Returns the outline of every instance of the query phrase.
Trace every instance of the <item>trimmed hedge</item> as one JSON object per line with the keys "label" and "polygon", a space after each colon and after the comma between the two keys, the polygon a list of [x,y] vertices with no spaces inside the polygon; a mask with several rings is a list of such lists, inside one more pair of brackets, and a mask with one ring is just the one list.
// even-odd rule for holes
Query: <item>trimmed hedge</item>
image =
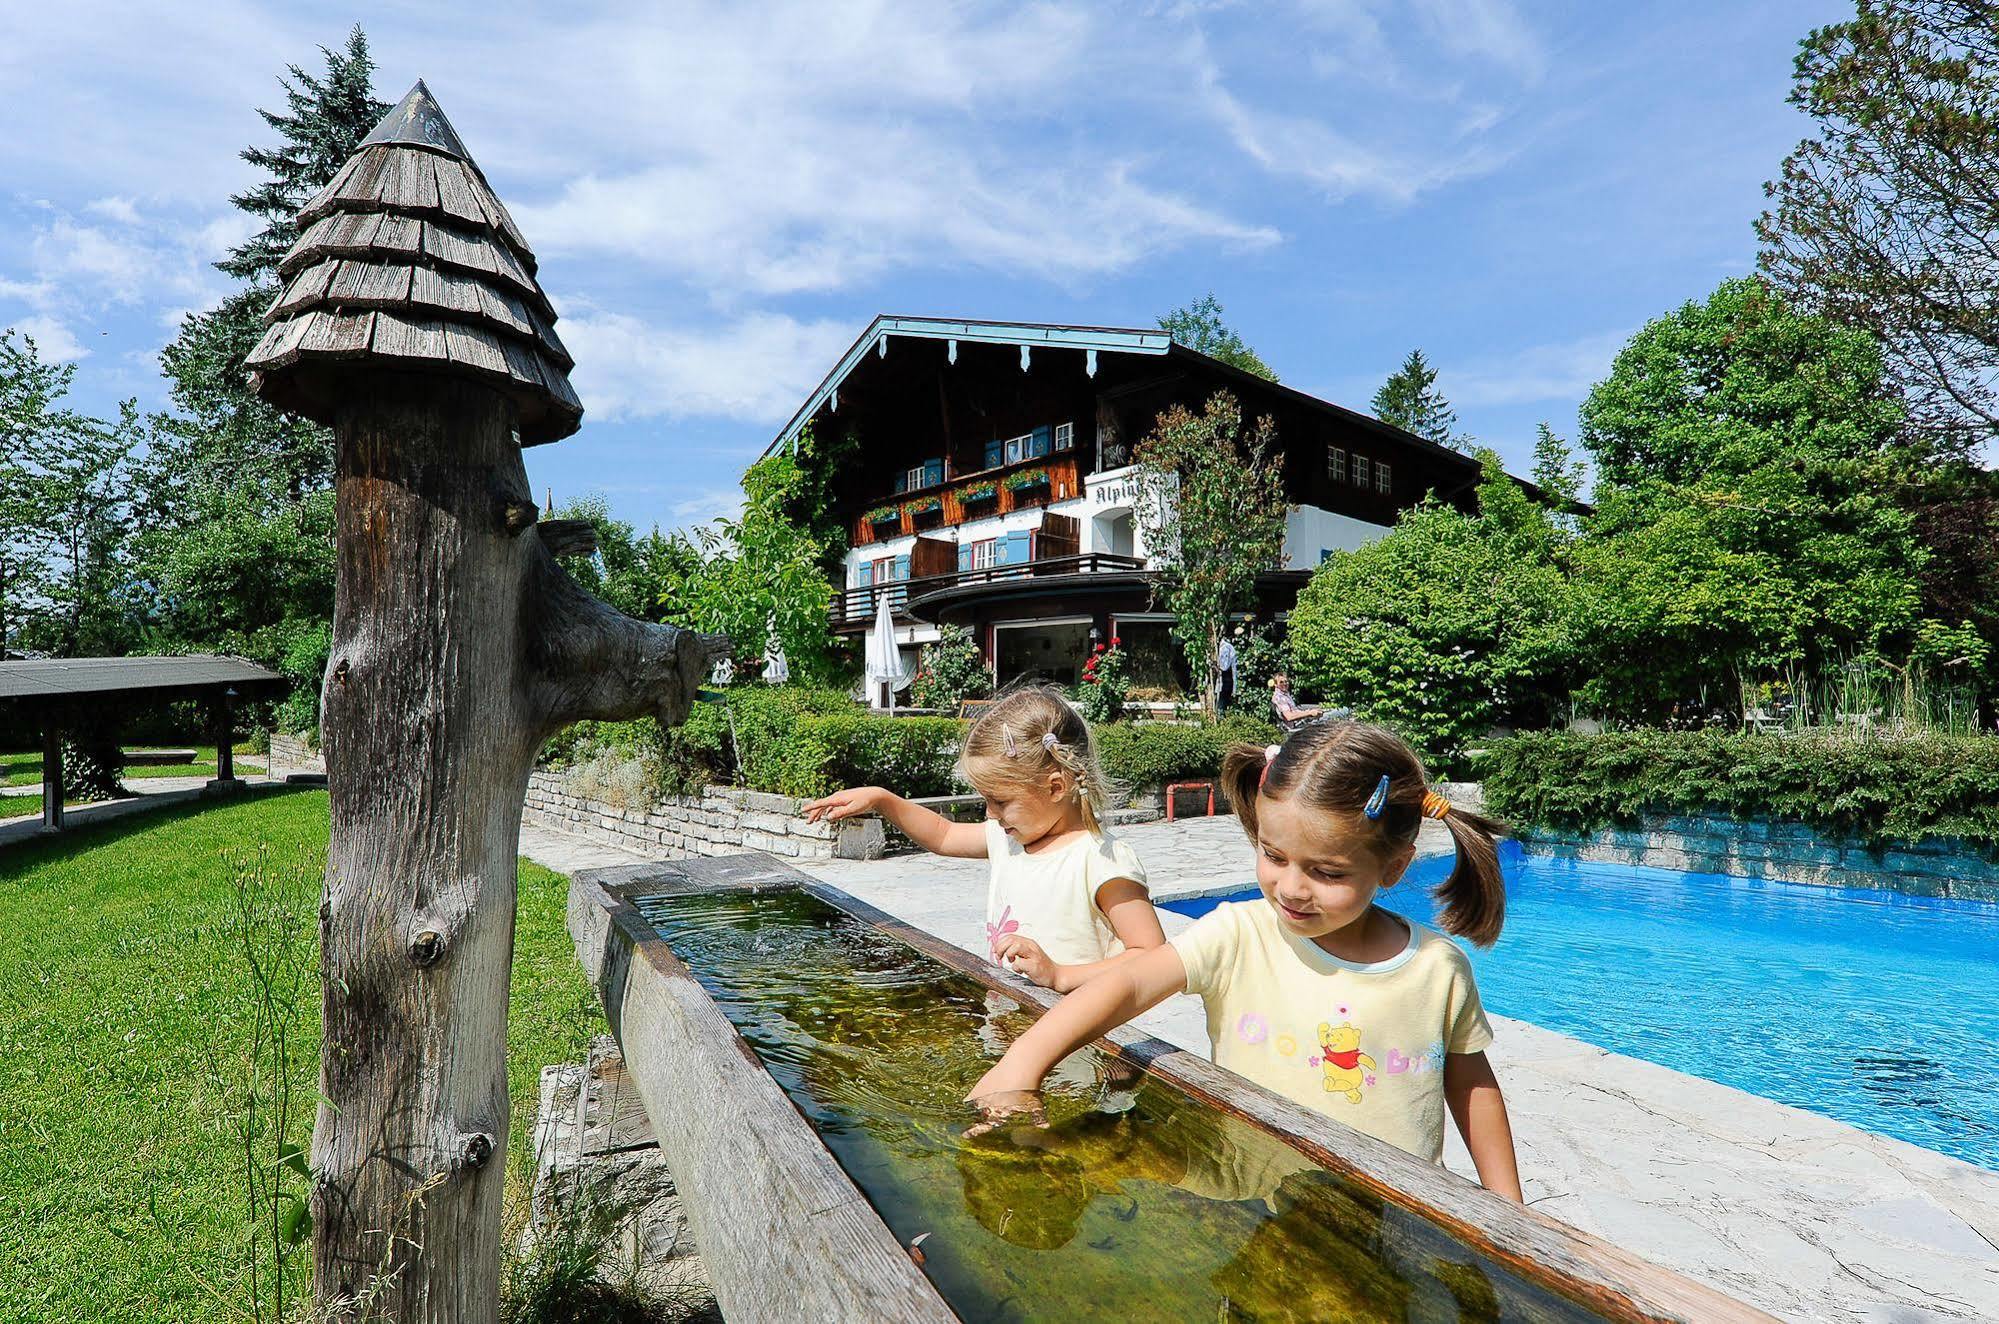
{"label": "trimmed hedge", "polygon": [[[543,765],[579,764],[600,753],[637,753],[654,791],[661,796],[697,794],[706,784],[717,783],[799,797],[820,796],[845,786],[876,784],[916,798],[965,791],[955,777],[955,764],[967,723],[944,717],[888,717],[859,709],[844,692],[797,686],[745,686],[727,691],[721,702],[696,704],[683,725],[665,732],[654,722],[581,724],[551,741],[543,752]],[[1213,726],[1165,723],[1109,724],[1095,728],[1100,754],[1109,777],[1129,788],[1150,790],[1171,781],[1214,778],[1227,745],[1239,740],[1262,745],[1278,738],[1274,726],[1239,714]]]}
{"label": "trimmed hedge", "polygon": [[1548,732],[1516,736],[1490,745],[1478,761],[1487,804],[1494,813],[1516,824],[1577,831],[1632,824],[1645,815],[1711,814],[1802,822],[1826,834],[1855,838],[1874,846],[1932,838],[1960,839],[1991,849],[1999,846],[1999,739],[1980,736],[1791,736],[1637,730],[1587,736]]}
{"label": "trimmed hedge", "polygon": [[1264,746],[1280,738],[1274,724],[1234,713],[1217,724],[1119,723],[1094,728],[1101,761],[1108,775],[1128,789],[1152,788],[1180,780],[1210,780],[1218,778],[1222,756],[1230,744],[1241,741]]}

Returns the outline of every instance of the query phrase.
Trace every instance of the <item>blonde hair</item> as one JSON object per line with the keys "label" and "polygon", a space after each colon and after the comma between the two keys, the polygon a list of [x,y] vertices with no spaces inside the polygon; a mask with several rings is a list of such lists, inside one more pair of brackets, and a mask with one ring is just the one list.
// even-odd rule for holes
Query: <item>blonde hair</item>
{"label": "blonde hair", "polygon": [[1028,684],[1003,693],[975,719],[967,731],[960,754],[959,771],[964,780],[984,795],[989,789],[1040,786],[1049,774],[1060,771],[1070,776],[1086,827],[1094,834],[1102,834],[1102,818],[1119,791],[1101,768],[1087,722],[1054,686]]}

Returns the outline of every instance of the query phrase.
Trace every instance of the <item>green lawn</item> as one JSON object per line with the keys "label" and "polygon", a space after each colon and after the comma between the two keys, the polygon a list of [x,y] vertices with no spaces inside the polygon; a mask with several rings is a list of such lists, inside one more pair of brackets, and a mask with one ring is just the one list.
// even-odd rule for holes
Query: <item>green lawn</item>
{"label": "green lawn", "polygon": [[[126,780],[181,776],[214,776],[216,771],[216,746],[179,746],[194,749],[197,756],[192,764],[150,765],[128,765],[121,774]],[[38,750],[26,751],[0,752],[0,786],[31,785],[42,781],[42,753]],[[252,754],[246,742],[235,746],[234,770],[240,776],[246,772],[263,770],[262,756]]]}
{"label": "green lawn", "polygon": [[[328,804],[324,791],[293,791],[158,811],[0,849],[0,1279],[0,1321],[197,1321],[226,1317],[200,1281],[231,1286],[239,1271],[230,1247],[243,1225],[243,1189],[225,1110],[206,1065],[232,1045],[249,979],[231,946],[232,873],[224,852],[265,845],[272,865],[309,879],[324,870]],[[518,1197],[538,1072],[545,1063],[578,1059],[603,1020],[564,931],[565,879],[523,862],[508,1049],[513,1112],[509,1199]],[[316,999],[310,998],[295,1023],[301,1143],[311,1124],[319,1027]],[[296,938],[305,951],[317,950],[309,893]]]}

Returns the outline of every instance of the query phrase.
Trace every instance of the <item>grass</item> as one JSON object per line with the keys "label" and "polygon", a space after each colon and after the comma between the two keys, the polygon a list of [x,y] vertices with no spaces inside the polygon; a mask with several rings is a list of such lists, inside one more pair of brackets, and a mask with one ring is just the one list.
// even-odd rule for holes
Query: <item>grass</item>
{"label": "grass", "polygon": [[[195,749],[194,763],[163,765],[128,765],[121,775],[127,780],[183,776],[214,776],[216,772],[216,746],[210,745],[178,747]],[[43,760],[41,750],[0,752],[0,786],[32,785],[41,782]],[[234,746],[234,769],[239,776],[246,772],[264,770],[260,755],[248,760],[243,756],[253,754],[247,741]],[[127,752],[143,747],[126,745]]]}
{"label": "grass", "polygon": [[[272,867],[310,878],[323,872],[328,825],[324,791],[262,793],[228,803],[179,806],[0,849],[0,1101],[0,1320],[174,1322],[224,1317],[201,1283],[234,1284],[239,1271],[245,1200],[230,1119],[206,1069],[251,984],[232,946],[233,872],[225,853],[266,845]],[[524,1195],[528,1130],[541,1066],[579,1058],[603,1020],[570,946],[564,923],[566,879],[523,861],[509,1029],[510,1202]],[[319,1032],[316,997],[294,1023],[296,1141],[307,1143],[315,1094]],[[312,909],[306,906],[297,940],[316,949]]]}

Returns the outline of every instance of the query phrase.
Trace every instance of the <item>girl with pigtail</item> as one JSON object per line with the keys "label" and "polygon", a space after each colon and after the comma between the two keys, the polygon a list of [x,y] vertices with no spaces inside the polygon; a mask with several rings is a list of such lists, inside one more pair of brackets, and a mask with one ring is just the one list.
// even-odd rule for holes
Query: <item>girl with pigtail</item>
{"label": "girl with pigtail", "polygon": [[1256,854],[1260,900],[1221,904],[1171,941],[1110,970],[1042,1017],[974,1087],[971,1098],[985,1116],[975,1133],[1021,1118],[1041,1123],[1040,1087],[1052,1065],[1182,990],[1203,996],[1215,1063],[1435,1163],[1442,1160],[1444,1113],[1453,1116],[1484,1186],[1518,1200],[1522,1195],[1505,1103],[1484,1051],[1492,1038],[1468,961],[1454,942],[1375,905],[1376,895],[1399,882],[1411,862],[1423,819],[1441,820],[1456,844],[1455,866],[1437,890],[1442,928],[1484,947],[1499,937],[1505,901],[1492,820],[1452,805],[1430,788],[1422,764],[1406,743],[1381,727],[1345,721],[1307,725],[1270,748],[1236,745],[1225,758],[1221,777]]}
{"label": "girl with pigtail", "polygon": [[1053,687],[1031,686],[1012,690],[994,701],[968,728],[960,758],[960,773],[987,801],[987,818],[983,824],[956,824],[881,787],[847,789],[803,807],[807,819],[835,821],[865,813],[878,813],[925,849],[940,855],[991,860],[986,929],[990,958],[1043,987],[1065,994],[1139,952],[1164,945],[1164,933],[1148,895],[1145,870],[1130,846],[1106,832],[1100,822],[1113,792],[1099,765],[1088,724]]}

